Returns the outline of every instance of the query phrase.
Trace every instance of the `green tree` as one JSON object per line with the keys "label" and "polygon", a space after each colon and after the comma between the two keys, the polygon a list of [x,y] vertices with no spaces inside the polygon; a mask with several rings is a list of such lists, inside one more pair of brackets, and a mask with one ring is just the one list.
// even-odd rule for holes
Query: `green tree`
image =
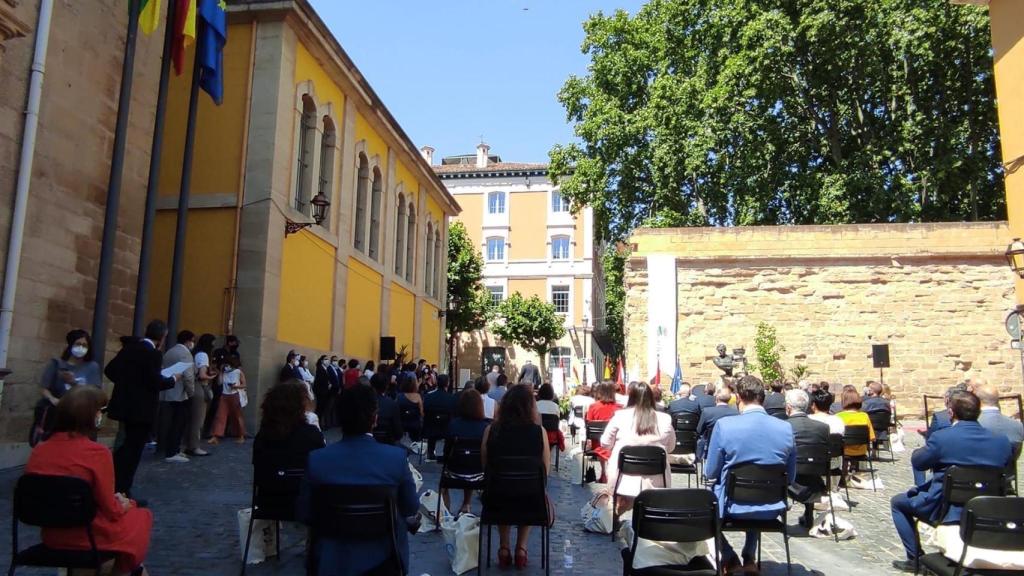
{"label": "green tree", "polygon": [[583,52],[591,57],[587,75],[568,79],[558,95],[579,142],[552,147],[550,171],[574,206],[591,205],[604,240],[624,239],[634,227],[970,220],[1002,218],[1005,211],[998,142],[988,18],[983,9],[934,0],[651,0],[632,17],[623,11],[595,15],[585,22]]}
{"label": "green tree", "polygon": [[541,369],[546,372],[546,357],[553,344],[565,335],[564,319],[555,312],[554,305],[543,301],[535,295],[527,299],[517,291],[501,302],[497,308],[497,315],[490,329],[504,341],[516,344],[539,355]]}
{"label": "green tree", "polygon": [[482,285],[483,260],[481,254],[474,246],[462,222],[453,222],[449,228],[447,284],[447,308],[446,315],[447,341],[452,375],[457,369],[457,345],[459,337],[462,333],[483,329],[490,317],[492,310],[489,295]]}
{"label": "green tree", "polygon": [[762,379],[766,385],[776,381],[784,380],[785,372],[780,362],[781,353],[785,350],[778,342],[775,328],[766,322],[760,322],[757,326],[755,341],[755,351],[756,363],[754,367],[761,375]]}
{"label": "green tree", "polygon": [[604,276],[605,288],[605,303],[604,307],[606,328],[612,349],[607,351],[607,355],[612,358],[621,357],[624,351],[624,332],[623,327],[625,295],[624,272],[626,259],[628,258],[628,250],[618,248],[615,244],[605,246],[601,262]]}

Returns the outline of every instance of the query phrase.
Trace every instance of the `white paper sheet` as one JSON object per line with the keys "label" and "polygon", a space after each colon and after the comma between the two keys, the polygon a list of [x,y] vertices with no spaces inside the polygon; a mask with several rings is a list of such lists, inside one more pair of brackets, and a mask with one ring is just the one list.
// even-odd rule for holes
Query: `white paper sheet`
{"label": "white paper sheet", "polygon": [[194,365],[192,363],[184,362],[179,362],[169,367],[165,368],[161,371],[161,375],[166,378],[172,377],[176,375],[181,374]]}

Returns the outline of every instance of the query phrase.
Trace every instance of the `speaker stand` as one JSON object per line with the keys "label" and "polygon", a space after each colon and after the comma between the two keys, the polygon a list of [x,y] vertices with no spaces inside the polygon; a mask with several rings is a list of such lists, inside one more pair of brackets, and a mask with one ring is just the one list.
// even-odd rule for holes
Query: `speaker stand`
{"label": "speaker stand", "polygon": [[880,372],[880,379],[879,383],[881,384],[884,384],[884,368],[879,368]]}

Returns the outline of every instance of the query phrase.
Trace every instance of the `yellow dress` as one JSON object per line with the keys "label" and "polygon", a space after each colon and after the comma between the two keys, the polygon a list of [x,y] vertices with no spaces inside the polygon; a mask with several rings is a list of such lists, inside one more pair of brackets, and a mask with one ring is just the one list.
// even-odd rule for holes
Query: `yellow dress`
{"label": "yellow dress", "polygon": [[[872,443],[875,439],[875,434],[868,415],[864,412],[857,410],[843,410],[836,415],[841,418],[846,426],[867,426],[869,431],[869,436]],[[865,456],[867,453],[868,445],[860,446],[848,446],[843,449],[846,456]]]}

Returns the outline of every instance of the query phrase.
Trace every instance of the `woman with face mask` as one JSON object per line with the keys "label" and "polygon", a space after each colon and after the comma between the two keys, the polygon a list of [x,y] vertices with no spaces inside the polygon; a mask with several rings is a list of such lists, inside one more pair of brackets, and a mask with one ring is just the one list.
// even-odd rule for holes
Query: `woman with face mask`
{"label": "woman with face mask", "polygon": [[102,384],[100,367],[93,359],[92,354],[91,339],[87,331],[77,329],[66,333],[66,346],[61,355],[50,360],[44,369],[40,382],[42,398],[36,406],[34,423],[30,432],[30,444],[34,446],[40,440],[47,436],[52,427],[56,404],[63,395],[75,387],[85,385],[101,388]]}

